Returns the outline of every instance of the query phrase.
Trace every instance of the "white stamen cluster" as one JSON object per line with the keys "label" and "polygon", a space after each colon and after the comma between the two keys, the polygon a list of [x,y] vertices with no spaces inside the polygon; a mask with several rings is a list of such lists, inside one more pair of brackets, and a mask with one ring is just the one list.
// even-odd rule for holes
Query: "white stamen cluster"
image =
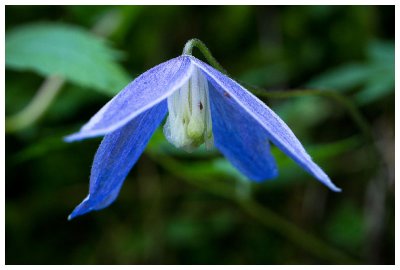
{"label": "white stamen cluster", "polygon": [[169,114],[164,127],[164,133],[168,141],[178,148],[181,148],[189,152],[192,151],[199,146],[204,143],[207,149],[212,148],[213,144],[212,123],[211,118],[209,97],[208,88],[208,83],[205,77],[198,68],[194,68],[190,79],[178,90],[168,98],[168,106]]}

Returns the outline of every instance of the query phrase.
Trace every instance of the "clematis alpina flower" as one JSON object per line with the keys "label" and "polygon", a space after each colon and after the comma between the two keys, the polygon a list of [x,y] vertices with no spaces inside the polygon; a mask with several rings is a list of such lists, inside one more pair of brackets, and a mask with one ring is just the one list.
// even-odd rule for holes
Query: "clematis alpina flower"
{"label": "clematis alpina flower", "polygon": [[74,210],[69,217],[70,219],[94,210],[105,208],[115,200],[127,175],[142,153],[154,132],[168,113],[168,117],[164,126],[165,138],[176,147],[191,151],[204,143],[207,149],[214,145],[237,169],[251,180],[260,181],[276,177],[278,173],[275,161],[270,152],[270,141],[301,166],[307,172],[334,191],[340,191],[318,165],[314,163],[292,131],[270,108],[236,82],[207,64],[190,55],[183,55],[160,64],[145,72],[133,81],[111,100],[84,125],[79,132],[65,138],[67,142],[105,135],[96,153],[91,171],[89,194]]}

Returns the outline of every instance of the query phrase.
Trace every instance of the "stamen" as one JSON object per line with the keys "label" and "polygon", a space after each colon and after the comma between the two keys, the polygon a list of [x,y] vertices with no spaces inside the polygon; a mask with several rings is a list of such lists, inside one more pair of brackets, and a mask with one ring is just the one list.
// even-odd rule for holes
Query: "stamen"
{"label": "stamen", "polygon": [[206,149],[212,148],[213,144],[213,139],[209,97],[208,92],[208,84],[206,78],[198,68],[194,68],[193,72],[189,80],[181,88],[168,98],[168,104],[169,114],[164,129],[164,133],[168,141],[177,147],[190,152],[205,142]]}

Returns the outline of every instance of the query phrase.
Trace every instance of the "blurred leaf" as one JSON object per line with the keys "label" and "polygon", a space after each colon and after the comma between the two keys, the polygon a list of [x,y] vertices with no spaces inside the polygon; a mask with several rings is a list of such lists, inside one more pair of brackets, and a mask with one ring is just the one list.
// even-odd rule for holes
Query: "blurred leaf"
{"label": "blurred leaf", "polygon": [[328,89],[342,91],[351,91],[358,87],[361,87],[359,92],[356,94],[355,99],[359,104],[367,104],[383,97],[391,93],[394,89],[395,81],[395,77],[394,73],[395,69],[394,60],[395,55],[394,44],[389,42],[377,41],[373,41],[368,45],[367,54],[368,60],[364,63],[359,63],[347,64],[327,72],[312,80],[308,84],[309,87],[314,88]]}
{"label": "blurred leaf", "polygon": [[369,44],[368,49],[368,55],[372,62],[375,67],[374,73],[371,73],[364,88],[356,95],[356,100],[361,104],[366,104],[372,102],[385,96],[389,94],[394,90],[395,82],[395,51],[393,43],[385,42],[374,41]]}
{"label": "blurred leaf", "polygon": [[393,64],[394,66],[394,61],[395,49],[394,44],[391,42],[387,42],[379,41],[375,40],[375,41],[370,42],[368,48],[368,56],[372,61],[377,62],[381,62],[389,65]]}
{"label": "blurred leaf", "polygon": [[383,97],[391,93],[394,89],[395,82],[394,71],[394,66],[392,70],[388,70],[388,72],[381,72],[376,74],[369,79],[368,82],[362,91],[358,92],[355,97],[358,103],[363,104],[367,104]]}
{"label": "blurred leaf", "polygon": [[309,82],[308,86],[312,88],[317,88],[335,90],[346,91],[365,82],[368,78],[370,73],[370,68],[362,64],[352,63],[354,64],[347,64],[339,67],[335,69],[323,74]]}
{"label": "blurred leaf", "polygon": [[6,37],[6,67],[17,70],[32,70],[44,76],[57,74],[76,84],[98,90],[110,96],[114,95],[124,87],[129,81],[129,77],[119,65],[115,61],[118,56],[117,52],[109,47],[105,41],[78,27],[64,24],[44,23],[37,23],[23,26],[14,29],[7,32]]}

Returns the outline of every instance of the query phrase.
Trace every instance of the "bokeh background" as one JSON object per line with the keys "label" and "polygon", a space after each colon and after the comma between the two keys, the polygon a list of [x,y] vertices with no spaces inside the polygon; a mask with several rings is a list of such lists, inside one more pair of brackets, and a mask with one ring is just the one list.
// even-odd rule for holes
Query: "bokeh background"
{"label": "bokeh background", "polygon": [[[6,264],[344,264],[394,264],[394,7],[390,6],[212,6],[6,6]],[[276,148],[272,149],[281,172],[277,180],[257,184],[247,181],[216,151],[207,152],[201,149],[192,154],[176,150],[167,143],[160,131],[155,134],[147,150],[128,176],[118,199],[108,208],[67,222],[67,216],[87,194],[91,163],[101,138],[70,144],[64,143],[61,138],[77,130],[131,79],[155,65],[181,54],[185,42],[194,37],[201,39],[231,76],[242,82],[265,89],[258,92],[260,98],[285,120],[315,160],[344,192],[333,193],[315,180]],[[46,80],[48,93],[34,99]],[[194,49],[194,56],[204,59],[200,52]],[[58,94],[52,99],[52,90],[60,88]],[[319,91],[300,91],[313,88]]]}

